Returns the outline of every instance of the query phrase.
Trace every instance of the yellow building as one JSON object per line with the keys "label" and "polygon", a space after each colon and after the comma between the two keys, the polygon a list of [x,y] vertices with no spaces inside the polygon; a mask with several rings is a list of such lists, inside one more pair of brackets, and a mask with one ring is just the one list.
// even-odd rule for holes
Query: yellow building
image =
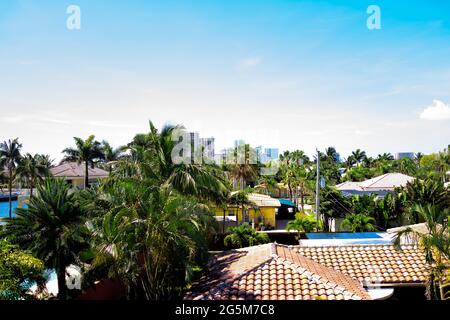
{"label": "yellow building", "polygon": [[215,213],[216,219],[221,222],[225,221],[227,227],[246,222],[252,225],[254,225],[256,229],[260,223],[276,228],[276,216],[278,208],[281,206],[280,201],[267,195],[252,193],[248,195],[248,200],[254,204],[255,208],[243,208],[246,213],[244,218],[242,214],[242,207],[234,206],[229,206],[226,208],[216,208]]}

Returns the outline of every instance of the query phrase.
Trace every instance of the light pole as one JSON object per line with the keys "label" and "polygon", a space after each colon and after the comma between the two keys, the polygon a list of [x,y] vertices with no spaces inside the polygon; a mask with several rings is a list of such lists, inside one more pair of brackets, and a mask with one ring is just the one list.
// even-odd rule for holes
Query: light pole
{"label": "light pole", "polygon": [[319,150],[316,149],[317,153],[317,159],[316,164],[317,164],[316,191],[316,211],[315,209],[316,216],[316,220],[318,223],[319,219],[319,215],[320,197],[320,154]]}

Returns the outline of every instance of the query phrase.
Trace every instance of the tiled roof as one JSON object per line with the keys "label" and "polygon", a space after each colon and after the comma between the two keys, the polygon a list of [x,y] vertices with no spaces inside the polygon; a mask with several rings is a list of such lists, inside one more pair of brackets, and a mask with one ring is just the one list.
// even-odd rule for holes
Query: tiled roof
{"label": "tiled roof", "polygon": [[[85,173],[85,163],[68,162],[57,166],[50,169],[51,174],[55,177],[64,177],[71,178],[84,177]],[[106,171],[99,168],[93,168],[89,165],[88,172],[90,178],[99,178],[108,177],[109,173]]]}
{"label": "tiled roof", "polygon": [[404,186],[409,182],[413,181],[415,178],[410,176],[399,173],[388,173],[377,177],[360,182],[346,182],[336,185],[336,189],[343,191],[351,191],[349,190],[358,191],[391,191],[395,189],[393,188]]}
{"label": "tiled roof", "polygon": [[[249,193],[247,196],[248,200],[252,202],[259,207],[280,207],[281,205],[279,200],[271,197],[272,196],[256,193]],[[239,192],[235,191],[231,193],[231,196]]]}
{"label": "tiled roof", "polygon": [[184,298],[198,300],[231,300],[235,299],[252,300],[312,300],[317,299],[340,300],[368,300],[370,297],[359,282],[342,273],[329,268],[299,254],[290,247],[273,244],[264,245],[229,251],[214,256],[211,261],[209,273],[194,286],[192,291]]}
{"label": "tiled roof", "polygon": [[389,173],[364,181],[359,185],[366,190],[381,190],[392,189],[396,187],[405,186],[409,182],[413,181],[416,178],[400,173]]}
{"label": "tiled roof", "polygon": [[294,250],[301,255],[309,258],[323,265],[346,274],[361,282],[367,281],[384,285],[404,284],[425,283],[428,273],[424,253],[415,245],[403,245],[401,250],[396,249],[392,244],[384,245],[351,245],[329,246],[314,247],[296,246]]}

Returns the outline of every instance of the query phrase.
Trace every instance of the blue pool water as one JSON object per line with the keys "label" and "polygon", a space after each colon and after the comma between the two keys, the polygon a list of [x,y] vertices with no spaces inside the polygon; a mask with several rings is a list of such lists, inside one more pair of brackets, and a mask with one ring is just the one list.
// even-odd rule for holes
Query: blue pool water
{"label": "blue pool water", "polygon": [[[3,202],[4,201],[0,202],[0,218],[8,218],[9,216],[9,201]],[[17,209],[18,204],[17,200],[13,200],[12,203],[12,215],[14,218],[15,214],[14,214],[16,207]]]}
{"label": "blue pool water", "polygon": [[354,233],[342,232],[339,232],[335,233],[307,233],[306,235],[308,239],[374,239],[383,238],[376,232],[358,232]]}

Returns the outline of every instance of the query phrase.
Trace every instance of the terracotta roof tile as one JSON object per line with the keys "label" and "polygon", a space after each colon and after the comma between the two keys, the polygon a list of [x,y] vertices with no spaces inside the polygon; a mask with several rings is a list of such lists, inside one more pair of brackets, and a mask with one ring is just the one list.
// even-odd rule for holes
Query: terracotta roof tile
{"label": "terracotta roof tile", "polygon": [[299,255],[298,252],[289,247],[271,244],[230,251],[217,255],[211,260],[209,274],[201,280],[184,299],[198,299],[216,300],[223,299],[270,300],[304,300],[327,299],[365,300],[370,298],[360,283],[347,275],[324,266],[308,258]]}
{"label": "terracotta roof tile", "polygon": [[424,253],[416,245],[404,245],[401,250],[396,249],[392,244],[387,245],[350,245],[311,247],[296,246],[293,250],[301,256],[307,257],[325,266],[341,272],[361,281],[373,283],[387,284],[410,283],[425,283],[428,273]]}

